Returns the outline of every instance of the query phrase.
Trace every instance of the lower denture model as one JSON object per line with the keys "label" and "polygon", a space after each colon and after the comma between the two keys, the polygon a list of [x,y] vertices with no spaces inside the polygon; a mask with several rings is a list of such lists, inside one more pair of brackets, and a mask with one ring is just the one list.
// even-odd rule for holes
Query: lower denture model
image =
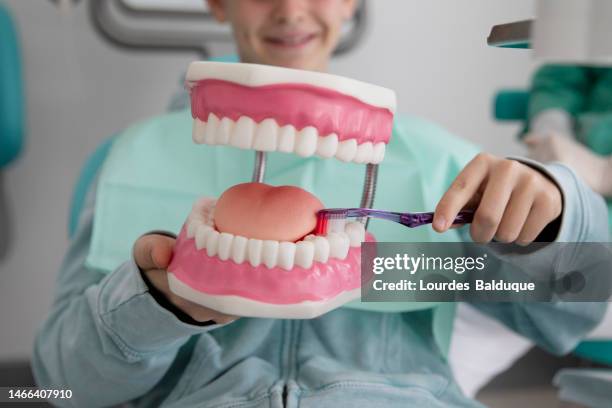
{"label": "lower denture model", "polygon": [[[391,136],[396,103],[394,91],[335,75],[261,65],[211,62],[194,62],[189,67],[186,82],[190,92],[193,119],[193,139],[196,144],[223,145],[256,151],[253,181],[231,187],[218,198],[202,198],[196,202],[177,239],[168,274],[170,289],[176,294],[191,301],[230,315],[275,318],[313,318],[358,298],[361,287],[361,242],[375,240],[367,231],[365,221],[330,223],[324,235],[313,235],[317,220],[316,213],[324,206],[315,196],[296,186],[273,187],[263,184],[265,171],[265,153],[277,151],[296,154],[302,157],[316,156],[366,165],[364,190],[360,207],[371,208],[376,187],[377,165],[383,160],[386,146]],[[281,225],[278,220],[278,213],[284,214]]]}

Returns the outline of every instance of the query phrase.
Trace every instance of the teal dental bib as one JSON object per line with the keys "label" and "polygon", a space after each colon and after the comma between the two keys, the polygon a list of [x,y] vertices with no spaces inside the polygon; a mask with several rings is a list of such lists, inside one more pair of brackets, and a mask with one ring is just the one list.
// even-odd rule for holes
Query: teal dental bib
{"label": "teal dental bib", "polygon": [[[101,170],[98,182],[92,242],[86,263],[89,268],[108,273],[130,258],[133,244],[142,234],[154,230],[167,230],[178,234],[196,199],[205,196],[216,197],[233,185],[251,180],[255,152],[228,147],[197,145],[192,142],[192,119],[189,111],[182,111],[154,118],[127,129],[115,140]],[[393,134],[384,160],[379,169],[375,207],[399,211],[431,211],[459,171],[477,152],[476,148],[451,136],[435,125],[413,118],[396,118]],[[348,164],[335,159],[303,158],[291,154],[268,153],[265,182],[272,185],[297,185],[314,194],[328,207],[350,207],[359,205],[366,165]],[[433,331],[440,350],[447,351],[454,312],[454,303],[368,303],[356,301],[343,306],[371,311],[400,312],[433,308]],[[371,220],[369,229],[379,241],[408,242],[459,241],[459,234],[455,230],[439,235],[429,227],[410,229],[391,222]]]}

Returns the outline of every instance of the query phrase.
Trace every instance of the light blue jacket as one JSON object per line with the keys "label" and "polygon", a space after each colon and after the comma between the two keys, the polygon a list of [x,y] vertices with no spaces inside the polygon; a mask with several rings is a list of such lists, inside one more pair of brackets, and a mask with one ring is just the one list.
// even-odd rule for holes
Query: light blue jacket
{"label": "light blue jacket", "polygon": [[[454,381],[449,367],[433,340],[430,310],[405,313],[384,313],[339,309],[313,320],[276,320],[243,318],[226,325],[197,326],[185,323],[154,301],[133,260],[129,260],[108,275],[87,270],[84,265],[91,239],[95,202],[95,186],[89,193],[78,230],[60,270],[53,307],[35,342],[33,368],[39,387],[72,389],[73,399],[55,402],[68,406],[87,407],[106,406],[129,402],[136,406],[195,407],[389,407],[398,406],[439,407],[480,406],[463,396]],[[584,334],[596,325],[603,315],[606,305],[597,303],[535,304],[481,304],[482,309],[550,351],[561,353],[570,351]],[[558,241],[608,241],[604,201],[589,189],[566,167],[552,164],[546,169],[563,189],[564,211]]]}

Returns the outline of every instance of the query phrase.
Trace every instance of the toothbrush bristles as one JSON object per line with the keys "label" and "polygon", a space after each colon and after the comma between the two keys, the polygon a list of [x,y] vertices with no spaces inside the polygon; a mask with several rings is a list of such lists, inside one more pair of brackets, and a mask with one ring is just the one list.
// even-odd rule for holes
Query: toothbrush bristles
{"label": "toothbrush bristles", "polygon": [[340,213],[338,212],[330,212],[323,210],[317,213],[317,222],[315,230],[315,235],[326,235],[328,231],[329,223],[331,221],[339,220],[343,220],[347,217],[345,212]]}
{"label": "toothbrush bristles", "polygon": [[327,214],[323,212],[319,212],[317,215],[317,222],[315,230],[315,235],[325,235],[327,228]]}

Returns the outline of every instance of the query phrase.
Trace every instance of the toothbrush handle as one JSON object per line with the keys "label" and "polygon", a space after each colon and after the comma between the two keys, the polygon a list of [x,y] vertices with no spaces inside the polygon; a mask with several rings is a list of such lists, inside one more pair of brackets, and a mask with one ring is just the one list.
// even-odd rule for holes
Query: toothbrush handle
{"label": "toothbrush handle", "polygon": [[[434,214],[433,212],[420,213],[404,213],[362,208],[355,208],[350,210],[345,214],[349,217],[369,217],[396,222],[411,228],[422,226],[433,222]],[[474,214],[474,211],[468,210],[459,213],[453,223],[454,224],[468,224],[472,222]]]}
{"label": "toothbrush handle", "polygon": [[[425,213],[401,213],[398,222],[408,227],[413,228],[433,223],[434,216],[434,212],[429,212]],[[454,225],[467,224],[471,223],[473,221],[474,211],[463,211],[458,214],[453,223]]]}

